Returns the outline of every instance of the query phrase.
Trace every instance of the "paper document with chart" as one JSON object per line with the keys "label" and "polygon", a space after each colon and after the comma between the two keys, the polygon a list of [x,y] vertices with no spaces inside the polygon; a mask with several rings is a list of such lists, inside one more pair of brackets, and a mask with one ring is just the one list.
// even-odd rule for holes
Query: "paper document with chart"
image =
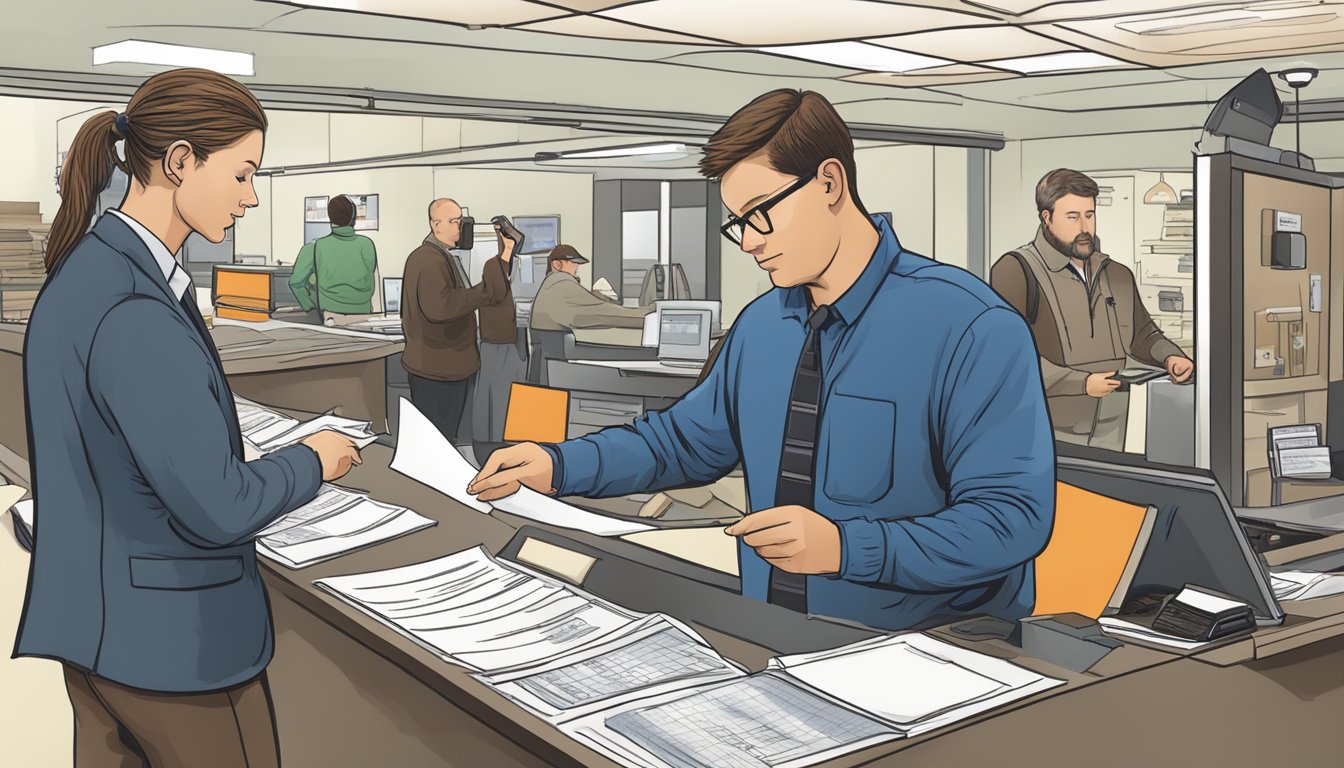
{"label": "paper document with chart", "polygon": [[290,568],[300,568],[347,554],[360,549],[397,538],[436,525],[434,521],[405,508],[376,501],[366,495],[324,483],[315,499],[281,518],[258,534],[257,547],[259,553]]}
{"label": "paper document with chart", "polygon": [[409,400],[402,398],[400,404],[397,444],[391,468],[440,492],[475,510],[487,513],[494,509],[555,526],[580,530],[603,536],[617,536],[654,529],[650,525],[592,513],[523,487],[511,496],[489,503],[480,501],[465,490],[478,472],[439,431]]}
{"label": "paper document with chart", "polygon": [[918,735],[1057,686],[1063,681],[917,633],[876,638],[829,651],[775,658],[760,673],[612,707],[562,725],[561,729],[622,764],[663,768],[746,766],[754,768],[798,768],[838,757],[891,739]]}
{"label": "paper document with chart", "polygon": [[622,703],[717,680],[743,676],[747,673],[732,662],[721,657],[694,631],[670,617],[654,614],[634,622],[613,635],[587,647],[534,667],[493,675],[477,676],[501,693],[552,723],[559,723]]}

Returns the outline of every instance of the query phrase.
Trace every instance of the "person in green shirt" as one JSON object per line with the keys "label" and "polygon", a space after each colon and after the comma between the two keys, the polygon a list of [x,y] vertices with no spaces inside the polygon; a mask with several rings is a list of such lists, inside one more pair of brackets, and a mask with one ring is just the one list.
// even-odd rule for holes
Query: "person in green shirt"
{"label": "person in green shirt", "polygon": [[321,309],[323,323],[327,325],[344,325],[364,319],[373,313],[372,300],[376,284],[377,258],[374,244],[369,238],[355,233],[356,207],[349,197],[338,194],[328,202],[328,216],[332,226],[331,234],[304,245],[299,252],[289,284],[301,308],[306,311]]}

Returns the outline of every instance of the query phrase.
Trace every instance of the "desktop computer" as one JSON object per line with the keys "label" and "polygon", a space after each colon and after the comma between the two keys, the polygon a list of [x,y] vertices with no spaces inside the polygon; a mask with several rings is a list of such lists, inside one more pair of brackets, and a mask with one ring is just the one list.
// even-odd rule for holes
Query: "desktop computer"
{"label": "desktop computer", "polygon": [[709,357],[711,313],[704,309],[666,309],[659,314],[659,325],[658,361],[663,365],[675,367],[701,368]]}
{"label": "desktop computer", "polygon": [[659,341],[662,312],[669,310],[704,310],[710,312],[709,331],[712,340],[719,335],[721,328],[721,302],[717,301],[697,300],[664,300],[655,302],[655,310],[646,317],[641,345],[645,347],[659,347]]}

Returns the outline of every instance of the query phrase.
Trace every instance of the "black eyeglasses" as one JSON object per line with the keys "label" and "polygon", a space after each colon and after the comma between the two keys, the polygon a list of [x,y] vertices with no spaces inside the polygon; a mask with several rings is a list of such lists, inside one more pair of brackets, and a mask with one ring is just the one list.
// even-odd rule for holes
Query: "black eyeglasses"
{"label": "black eyeglasses", "polygon": [[786,189],[750,209],[741,216],[730,216],[729,220],[721,227],[721,233],[736,245],[741,245],[746,226],[763,235],[772,233],[773,227],[768,214],[770,209],[814,179],[816,174],[814,173],[800,178]]}

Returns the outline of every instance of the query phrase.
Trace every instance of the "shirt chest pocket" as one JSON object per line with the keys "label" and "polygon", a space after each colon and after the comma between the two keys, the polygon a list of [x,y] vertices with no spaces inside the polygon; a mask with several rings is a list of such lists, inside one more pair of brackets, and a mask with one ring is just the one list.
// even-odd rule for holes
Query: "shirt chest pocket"
{"label": "shirt chest pocket", "polygon": [[823,490],[827,498],[840,503],[869,503],[878,501],[888,493],[892,484],[892,470],[896,425],[896,405],[889,401],[835,393],[827,399],[823,416],[827,450]]}

